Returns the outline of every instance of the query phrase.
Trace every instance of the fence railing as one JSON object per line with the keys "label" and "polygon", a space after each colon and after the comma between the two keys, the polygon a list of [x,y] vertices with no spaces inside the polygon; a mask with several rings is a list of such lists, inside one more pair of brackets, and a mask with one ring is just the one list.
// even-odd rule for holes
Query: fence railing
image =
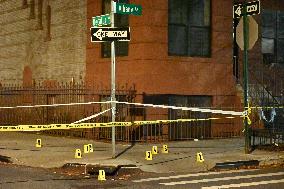
{"label": "fence railing", "polygon": [[[204,121],[148,124],[144,125],[135,125],[127,127],[116,127],[116,141],[131,142],[135,141],[146,142],[151,141],[155,142],[169,140],[185,140],[197,138],[201,139],[216,138],[238,137],[242,135],[242,118],[231,119]],[[73,103],[94,102],[109,101],[110,92],[107,88],[84,84],[85,83],[58,83],[53,85],[37,85],[26,87],[12,85],[0,87],[0,107],[28,106],[39,105],[64,104]],[[109,104],[78,104],[80,105],[65,106],[35,107],[0,109],[0,125],[10,126],[15,125],[24,125],[55,124],[69,124],[111,108]],[[209,118],[216,115],[205,113],[188,112],[184,114],[179,110],[154,108],[121,104],[117,104],[116,113],[116,121],[126,121],[128,122],[148,120],[165,120],[201,118]],[[62,136],[80,137],[98,140],[111,140],[111,128],[103,128],[83,129],[57,130],[44,131],[44,133],[53,135]],[[145,94],[137,94],[136,90],[134,85],[119,85],[116,90],[116,98],[118,101],[137,102],[143,102]],[[111,122],[111,110],[102,115],[85,121],[90,123],[99,122]],[[235,110],[233,107],[226,110]],[[227,109],[221,107],[217,109]]]}
{"label": "fence railing", "polygon": [[277,131],[270,129],[252,129],[251,132],[251,146],[253,149],[269,145],[269,146],[273,146],[277,148],[277,147],[282,146],[283,148],[284,144],[284,130],[277,130]]}

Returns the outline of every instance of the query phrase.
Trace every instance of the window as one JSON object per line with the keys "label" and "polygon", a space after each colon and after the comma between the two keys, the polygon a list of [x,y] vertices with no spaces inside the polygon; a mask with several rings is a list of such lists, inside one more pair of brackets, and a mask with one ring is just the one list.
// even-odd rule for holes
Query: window
{"label": "window", "polygon": [[38,0],[38,24],[37,28],[40,30],[44,29],[43,28],[42,19],[42,14],[43,4],[43,0]]}
{"label": "window", "polygon": [[[212,100],[210,96],[187,96],[171,95],[169,98],[169,105],[177,106],[192,107],[211,107],[211,104]],[[210,117],[210,113],[196,112],[189,111],[175,110],[171,110],[171,119],[190,118],[208,118]]]}
{"label": "window", "polygon": [[[207,120],[207,121],[178,122],[172,123],[168,123],[169,127],[168,129],[168,133],[170,140],[188,139],[197,138],[210,138],[211,134],[211,122]],[[147,104],[147,103],[154,104],[161,104],[173,106],[184,107],[212,107],[212,96],[196,96],[174,95],[145,95],[143,102]],[[203,119],[212,117],[211,113],[206,113],[195,111],[185,111],[174,109],[168,109],[168,119],[172,120],[183,119]],[[152,117],[152,120],[156,118],[159,114],[161,110],[157,108],[152,108],[150,109],[146,109],[146,113],[147,119]],[[147,127],[145,126],[143,132],[147,133],[151,132],[157,135],[162,133],[162,131],[155,127]]]}
{"label": "window", "polygon": [[284,45],[284,12],[279,11],[267,10],[263,10],[262,15],[262,49],[263,59],[264,63],[268,64],[273,63],[279,63],[284,64],[284,51],[283,53]]}
{"label": "window", "polygon": [[45,41],[50,41],[51,39],[51,6],[49,5],[47,5],[46,10],[46,29],[47,27],[46,32],[46,36]]}
{"label": "window", "polygon": [[[128,42],[126,41],[119,41],[115,42],[115,50],[116,56],[128,56]],[[115,27],[127,27],[129,26],[129,22],[128,15],[117,14],[116,13],[114,17]],[[102,43],[102,57],[106,58],[111,56],[111,42],[106,42]],[[111,11],[111,0],[103,0],[103,14],[109,14]],[[123,3],[129,3],[129,0],[121,0],[118,2]],[[108,27],[110,27],[109,25]]]}
{"label": "window", "polygon": [[35,18],[35,0],[31,0],[30,3],[30,17],[28,18],[33,19]]}
{"label": "window", "polygon": [[23,9],[28,7],[28,3],[27,0],[23,0],[22,3],[22,7]]}
{"label": "window", "polygon": [[210,24],[211,11],[210,0],[169,0],[169,18],[168,35],[168,54],[171,55],[190,56],[209,57],[211,48],[210,49],[211,44],[210,33],[211,29]]}
{"label": "window", "polygon": [[[205,108],[211,107],[212,101],[212,97],[210,96],[194,96],[174,95],[166,95],[162,94],[160,95],[145,95],[143,101],[144,103],[149,104],[162,105],[166,105],[184,107],[207,107]],[[174,119],[185,118],[189,118],[194,115],[194,118],[206,118],[210,117],[209,113],[196,112],[186,111],[179,110],[169,109],[169,113],[171,114],[169,118]]]}

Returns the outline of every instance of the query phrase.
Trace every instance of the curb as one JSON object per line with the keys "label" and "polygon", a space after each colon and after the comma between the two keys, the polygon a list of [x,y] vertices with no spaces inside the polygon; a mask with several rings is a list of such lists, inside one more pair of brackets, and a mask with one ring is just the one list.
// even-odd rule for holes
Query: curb
{"label": "curb", "polygon": [[106,176],[123,175],[128,174],[135,173],[138,171],[142,171],[137,166],[132,164],[126,165],[108,165],[94,164],[96,165],[89,164],[71,163],[67,163],[63,165],[62,168],[66,169],[70,168],[75,169],[85,169],[85,174],[96,175],[100,174],[99,173],[99,170],[104,170]]}
{"label": "curb", "polygon": [[12,163],[11,159],[10,161],[11,158],[7,156],[4,156],[0,155],[0,162],[7,163]]}
{"label": "curb", "polygon": [[256,160],[242,161],[230,162],[216,163],[214,167],[210,170],[214,170],[231,169],[237,169],[251,167],[264,167],[271,166],[284,165],[284,158],[279,158],[281,159],[274,159],[260,160]]}
{"label": "curb", "polygon": [[259,166],[260,162],[261,161],[255,160],[250,160],[248,161],[242,161],[230,162],[216,163],[214,167],[212,168],[213,170],[230,169],[239,169],[243,167],[255,166]]}

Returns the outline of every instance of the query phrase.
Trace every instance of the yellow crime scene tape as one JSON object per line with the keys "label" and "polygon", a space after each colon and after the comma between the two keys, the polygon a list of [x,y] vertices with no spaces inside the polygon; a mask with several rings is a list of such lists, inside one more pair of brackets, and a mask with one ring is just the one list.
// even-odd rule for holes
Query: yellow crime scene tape
{"label": "yellow crime scene tape", "polygon": [[192,107],[180,107],[160,105],[147,104],[112,101],[105,102],[94,102],[80,103],[62,104],[42,105],[26,106],[4,107],[0,107],[1,108],[9,109],[14,108],[38,107],[55,106],[65,106],[86,104],[103,103],[112,103],[112,102],[130,105],[134,105],[147,106],[157,108],[168,108],[181,110],[207,112],[220,114],[231,115],[229,116],[220,118],[220,117],[192,119],[187,119],[165,120],[144,121],[124,122],[119,122],[97,123],[79,123],[98,116],[112,109],[106,110],[97,114],[91,116],[70,124],[59,124],[37,125],[28,125],[6,126],[0,126],[0,131],[37,131],[50,130],[65,129],[86,129],[99,127],[103,127],[134,126],[153,124],[164,124],[182,122],[205,121],[215,120],[222,119],[229,119],[240,118],[247,119],[250,126],[251,122],[249,117],[253,109],[272,109],[274,108],[279,109],[284,108],[284,106],[252,106],[248,105],[243,112],[226,111],[220,110],[215,110]]}
{"label": "yellow crime scene tape", "polygon": [[284,109],[284,106],[273,106],[275,107],[271,106],[253,106],[250,108],[255,109],[274,109],[272,108],[279,109]]}
{"label": "yellow crime scene tape", "polygon": [[[70,129],[87,129],[101,127],[111,127],[116,126],[114,127],[122,126],[126,127],[131,126],[135,126],[153,124],[160,124],[164,123],[165,124],[169,123],[186,122],[201,121],[205,121],[222,119],[224,118],[203,118],[201,119],[186,119],[168,120],[164,120],[144,121],[124,122],[118,122],[98,123],[89,123],[69,124],[58,124],[38,125],[27,125],[7,126],[0,126],[0,132],[7,131],[7,132],[16,131],[37,131],[52,130],[65,129],[63,130]],[[223,117],[227,119],[233,119],[238,117]]]}
{"label": "yellow crime scene tape", "polygon": [[83,129],[90,128],[103,127],[122,126],[131,126],[131,122],[113,122],[115,123],[110,122],[108,123],[89,123],[71,124],[58,124],[40,125],[26,125],[8,126],[0,126],[0,131],[37,131],[48,130],[67,129]]}

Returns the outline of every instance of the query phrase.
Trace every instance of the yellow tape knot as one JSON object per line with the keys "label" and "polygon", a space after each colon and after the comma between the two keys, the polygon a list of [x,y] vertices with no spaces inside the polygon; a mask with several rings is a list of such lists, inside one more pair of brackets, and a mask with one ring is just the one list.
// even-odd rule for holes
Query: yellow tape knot
{"label": "yellow tape knot", "polygon": [[249,117],[249,115],[250,115],[252,111],[250,110],[252,109],[249,104],[248,102],[248,107],[244,108],[246,109],[244,112],[243,116],[242,117],[244,118],[244,122],[246,118],[247,120],[248,125],[251,125],[251,121]]}

